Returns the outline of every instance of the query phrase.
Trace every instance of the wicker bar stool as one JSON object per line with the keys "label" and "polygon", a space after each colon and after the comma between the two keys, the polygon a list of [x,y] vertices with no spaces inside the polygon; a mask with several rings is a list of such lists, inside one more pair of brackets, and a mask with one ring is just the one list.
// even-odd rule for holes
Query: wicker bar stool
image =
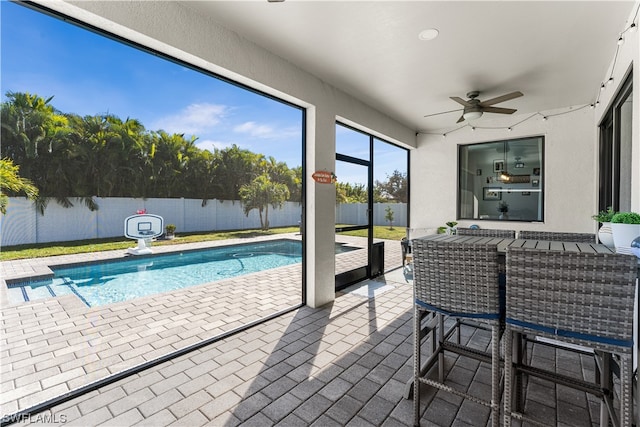
{"label": "wicker bar stool", "polygon": [[459,235],[471,236],[488,237],[513,238],[515,238],[515,230],[486,229],[457,228],[456,234]]}
{"label": "wicker bar stool", "polygon": [[558,241],[573,242],[586,243],[597,243],[596,235],[591,233],[579,233],[557,232],[533,231],[521,230],[518,235],[518,239],[530,239],[537,240]]}
{"label": "wicker bar stool", "polygon": [[[414,261],[414,293],[415,297],[414,312],[414,379],[413,383],[414,415],[414,425],[420,425],[420,383],[429,385],[491,408],[492,425],[497,427],[499,423],[501,388],[500,338],[501,332],[499,287],[498,278],[498,253],[496,244],[458,243],[417,239],[413,241]],[[491,364],[491,400],[484,400],[446,384],[444,380],[445,351],[451,352]],[[457,329],[459,338],[458,320],[471,319],[491,329],[490,352],[462,345],[449,339]],[[434,328],[437,332],[437,345],[432,332],[431,353],[425,363],[421,364],[421,349],[424,337],[422,324],[424,318],[434,315]],[[444,316],[456,319],[456,324],[445,331]],[[439,368],[439,377],[437,381],[429,377],[430,370],[437,364]]]}
{"label": "wicker bar stool", "polygon": [[403,268],[407,262],[407,261],[411,262],[412,256],[411,250],[411,246],[409,241],[406,237],[402,237],[400,244],[401,242],[402,264]]}
{"label": "wicker bar stool", "polygon": [[[635,257],[626,255],[587,253],[508,247],[506,258],[507,266],[506,323],[504,340],[505,362],[504,425],[509,426],[513,417],[525,421],[536,422],[523,412],[523,390],[519,375],[534,376],[586,392],[602,398],[601,425],[608,425],[609,418],[615,426],[630,426],[632,414],[631,395],[632,372],[634,299],[637,264]],[[522,346],[535,345],[532,336],[553,340],[561,345],[571,344],[589,348],[601,369],[596,369],[596,379],[590,381],[534,366],[526,360]],[[620,359],[619,411],[609,410],[614,408],[613,380],[606,365],[613,354]],[[522,334],[527,334],[530,339],[522,340]]]}

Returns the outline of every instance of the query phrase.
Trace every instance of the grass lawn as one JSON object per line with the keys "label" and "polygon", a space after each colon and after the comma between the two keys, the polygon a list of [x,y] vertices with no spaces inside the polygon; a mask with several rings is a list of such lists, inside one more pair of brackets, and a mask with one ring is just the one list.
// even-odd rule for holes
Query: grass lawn
{"label": "grass lawn", "polygon": [[[9,246],[2,248],[0,252],[0,261],[42,257],[114,250],[124,250],[131,247],[135,247],[137,243],[133,240],[122,237],[117,238],[85,240],[64,242],[55,242],[25,245]],[[159,246],[237,238],[245,238],[286,233],[299,232],[299,227],[272,228],[268,231],[256,230],[247,230],[201,233],[179,233],[174,240],[158,240],[153,243],[154,246]],[[401,227],[390,230],[388,226],[374,226],[374,238],[398,240],[405,236],[405,229]],[[345,234],[362,237],[366,236],[366,230],[347,232]]]}

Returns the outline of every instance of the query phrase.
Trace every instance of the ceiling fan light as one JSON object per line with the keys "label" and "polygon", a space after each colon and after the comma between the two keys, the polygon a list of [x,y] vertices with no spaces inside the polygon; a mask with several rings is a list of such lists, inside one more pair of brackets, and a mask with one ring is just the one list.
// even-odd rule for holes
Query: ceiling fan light
{"label": "ceiling fan light", "polygon": [[463,114],[464,119],[467,120],[472,120],[480,118],[483,114],[482,111],[468,111]]}

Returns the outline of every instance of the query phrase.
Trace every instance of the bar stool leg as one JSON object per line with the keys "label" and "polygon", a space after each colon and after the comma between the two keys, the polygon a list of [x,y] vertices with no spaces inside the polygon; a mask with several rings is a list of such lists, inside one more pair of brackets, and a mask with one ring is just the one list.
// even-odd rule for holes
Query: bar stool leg
{"label": "bar stool leg", "polygon": [[504,332],[503,338],[504,352],[504,387],[503,404],[504,408],[503,421],[505,427],[511,427],[511,422],[512,389],[513,385],[512,380],[513,372],[513,363],[512,359],[513,355],[513,346],[512,333],[509,327],[507,326]]}
{"label": "bar stool leg", "polygon": [[[513,394],[513,407],[515,407],[516,412],[524,413],[524,400],[523,391],[524,387],[523,374],[520,370],[514,368],[514,374],[513,385],[514,389]],[[525,335],[520,333],[515,333],[513,339],[513,361],[516,367],[520,367],[525,360],[527,352],[527,340]]]}
{"label": "bar stool leg", "polygon": [[500,402],[501,398],[500,381],[500,333],[498,325],[494,325],[492,328],[492,389],[491,410],[492,424],[493,427],[499,427],[500,423]]}
{"label": "bar stool leg", "polygon": [[414,426],[420,426],[420,381],[419,381],[421,366],[421,310],[416,306],[414,306],[414,370],[413,393],[414,424]]}
{"label": "bar stool leg", "polygon": [[624,427],[632,427],[633,409],[631,393],[632,391],[632,356],[624,354],[626,355],[621,355],[620,362],[620,409],[620,425]]}
{"label": "bar stool leg", "polygon": [[444,351],[442,351],[442,345],[444,341],[444,316],[441,314],[437,314],[438,318],[438,352],[439,350],[438,358],[439,382],[444,382],[445,358]]}
{"label": "bar stool leg", "polygon": [[[596,381],[602,389],[611,390],[612,385],[612,381],[610,373],[611,365],[611,355],[607,353],[596,352],[596,357],[601,359],[600,367],[602,368],[602,372],[598,369],[598,365],[596,365]],[[600,407],[600,427],[606,427],[609,425],[609,411],[603,398]]]}

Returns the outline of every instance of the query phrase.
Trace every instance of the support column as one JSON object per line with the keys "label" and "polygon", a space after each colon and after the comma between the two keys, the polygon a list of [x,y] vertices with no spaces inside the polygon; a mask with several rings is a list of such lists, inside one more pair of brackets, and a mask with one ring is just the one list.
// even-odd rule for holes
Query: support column
{"label": "support column", "polygon": [[307,115],[307,148],[306,155],[307,159],[306,182],[306,234],[304,238],[307,246],[306,259],[306,275],[307,293],[306,304],[312,307],[319,307],[335,299],[335,246],[334,242],[335,216],[335,185],[315,183],[311,175],[318,170],[335,171],[335,116],[321,111],[316,108],[309,108]]}

